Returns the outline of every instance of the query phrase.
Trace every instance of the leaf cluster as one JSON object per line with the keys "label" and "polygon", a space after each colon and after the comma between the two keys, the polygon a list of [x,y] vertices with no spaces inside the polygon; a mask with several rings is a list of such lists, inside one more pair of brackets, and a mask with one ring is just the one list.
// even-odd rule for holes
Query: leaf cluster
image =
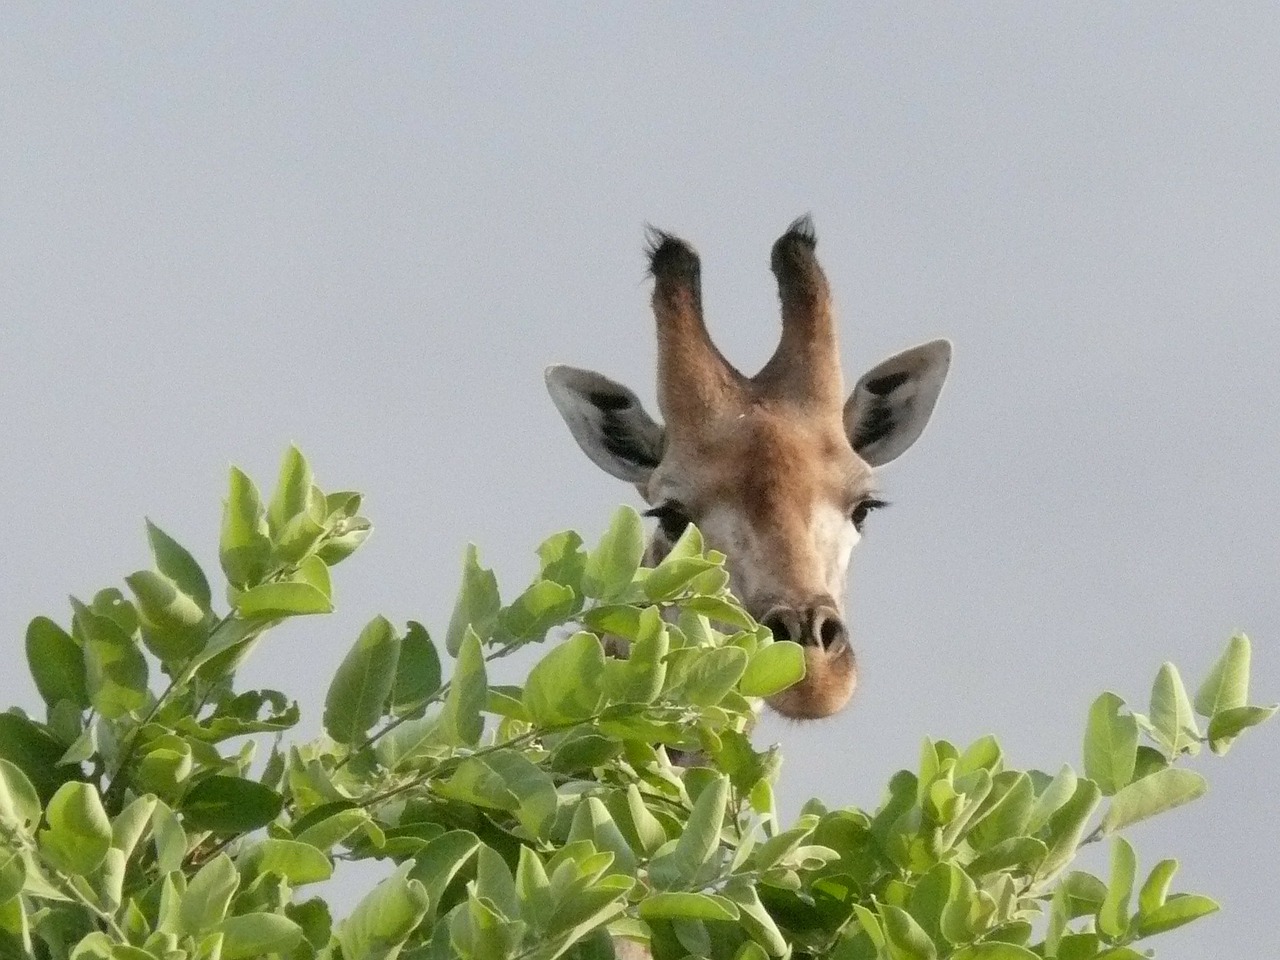
{"label": "leaf cluster", "polygon": [[[216,610],[207,578],[190,553],[149,523],[154,567],[73,606],[69,629],[38,616],[27,631],[28,664],[47,711],[43,722],[12,710],[0,719],[0,957],[228,960],[239,957],[524,960],[612,957],[620,939],[642,942],[656,958],[789,958],[1135,958],[1134,944],[1218,909],[1207,897],[1169,892],[1177,861],[1160,860],[1139,886],[1135,854],[1119,830],[1200,796],[1204,779],[1177,764],[1206,744],[1217,754],[1276,709],[1247,704],[1249,641],[1235,637],[1192,701],[1172,664],[1160,668],[1146,716],[1107,692],[1089,710],[1082,773],[1013,770],[991,736],[963,748],[926,739],[917,768],[895,774],[877,810],[830,809],[812,800],[794,824],[781,824],[773,797],[782,758],[749,740],[757,702],[803,677],[804,652],[760,627],[729,594],[723,556],[707,549],[693,526],[657,567],[645,568],[641,518],[625,507],[593,548],[569,531],[544,541],[534,582],[507,603],[473,547],[465,554],[461,590],[439,648],[424,625],[372,618],[337,666],[325,701],[322,736],[308,743],[285,740],[300,712],[280,691],[237,691],[235,669],[279,622],[332,609],[330,568],[354,552],[371,532],[356,493],[323,494],[299,451],[289,450],[270,502],[233,468],[218,555],[227,582],[225,611]],[[343,862],[384,861],[388,876],[342,919],[305,887],[327,880]],[[487,665],[533,643],[548,646],[519,687],[491,683]],[[1071,869],[1078,849],[1107,836],[1114,846],[1108,879]]]}

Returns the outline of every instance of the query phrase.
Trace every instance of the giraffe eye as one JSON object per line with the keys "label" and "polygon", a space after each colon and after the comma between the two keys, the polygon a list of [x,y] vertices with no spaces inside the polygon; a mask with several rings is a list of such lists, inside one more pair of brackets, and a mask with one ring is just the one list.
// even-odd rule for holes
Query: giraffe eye
{"label": "giraffe eye", "polygon": [[851,513],[851,519],[856,529],[861,532],[864,523],[870,512],[890,505],[885,501],[874,498],[866,498],[858,503]]}
{"label": "giraffe eye", "polygon": [[659,527],[664,537],[673,543],[682,535],[685,529],[691,521],[682,505],[674,502],[668,502],[659,505],[645,512],[646,516],[655,517],[658,521]]}

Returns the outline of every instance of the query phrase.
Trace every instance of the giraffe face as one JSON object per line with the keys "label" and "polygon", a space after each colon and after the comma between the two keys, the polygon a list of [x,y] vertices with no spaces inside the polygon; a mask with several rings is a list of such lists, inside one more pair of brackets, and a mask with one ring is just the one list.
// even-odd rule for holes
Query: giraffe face
{"label": "giraffe face", "polygon": [[657,520],[650,556],[663,557],[689,522],[696,523],[708,545],[726,555],[731,587],[749,612],[781,639],[802,645],[808,670],[803,680],[768,701],[776,711],[799,720],[829,716],[848,704],[858,676],[844,610],[849,559],[869,513],[884,503],[877,498],[874,470],[904,452],[924,430],[946,376],[951,352],[949,341],[935,340],[897,354],[868,371],[844,397],[826,279],[812,254],[816,243],[809,222],[799,221],[774,246],[772,261],[782,301],[783,333],[777,352],[759,373],[748,379],[727,363],[711,342],[702,320],[698,259],[687,243],[657,232],[650,251],[659,342],[659,402],[665,425],[650,417],[633,391],[597,373],[557,365],[546,372],[551,396],[583,451],[602,469],[637,486]]}

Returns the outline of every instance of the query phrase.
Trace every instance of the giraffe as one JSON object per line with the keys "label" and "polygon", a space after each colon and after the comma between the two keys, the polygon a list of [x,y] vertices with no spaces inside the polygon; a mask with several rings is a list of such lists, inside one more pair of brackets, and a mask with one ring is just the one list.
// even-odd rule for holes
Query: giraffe
{"label": "giraffe", "polygon": [[731,588],[749,612],[778,638],[799,643],[805,651],[806,677],[767,702],[785,717],[806,721],[830,716],[849,703],[859,675],[844,612],[847,565],[869,513],[886,505],[877,492],[875,470],[910,448],[926,426],[948,372],[952,344],[941,338],[898,353],[866,372],[845,398],[830,287],[815,255],[816,233],[807,215],[796,220],[773,245],[771,261],[781,300],[782,335],[774,354],[759,372],[748,378],[731,365],[712,342],[702,315],[699,257],[688,242],[650,227],[648,251],[658,343],[657,397],[663,425],[652,419],[632,390],[596,372],[559,365],[547,368],[546,382],[553,401],[583,452],[604,471],[635,486],[657,522],[647,551],[648,563],[661,561],[690,522],[697,524],[708,546],[726,554]]}

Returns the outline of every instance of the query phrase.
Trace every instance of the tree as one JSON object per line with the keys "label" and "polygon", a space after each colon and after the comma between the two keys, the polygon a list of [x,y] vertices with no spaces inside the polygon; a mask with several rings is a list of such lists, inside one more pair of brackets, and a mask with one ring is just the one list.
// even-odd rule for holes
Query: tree
{"label": "tree", "polygon": [[[236,689],[236,668],[280,622],[332,610],[330,572],[370,535],[356,492],[321,493],[302,454],[290,449],[268,504],[248,477],[233,468],[219,546],[229,608],[221,613],[204,572],[185,548],[148,523],[154,566],[73,606],[69,629],[40,616],[27,629],[27,661],[48,713],[42,722],[14,709],[0,717],[0,956],[102,960],[285,958],[592,958],[613,956],[614,936],[648,941],[655,957],[1014,960],[1141,957],[1131,946],[1217,910],[1207,896],[1169,892],[1178,861],[1161,859],[1142,878],[1123,828],[1199,797],[1205,780],[1177,763],[1206,744],[1217,754],[1277,708],[1248,706],[1249,641],[1235,636],[1192,700],[1171,663],[1160,668],[1146,716],[1105,692],[1088,714],[1082,773],[1011,770],[992,736],[964,747],[925,739],[917,770],[896,773],[878,810],[830,809],[813,799],[793,825],[780,824],[773,797],[780,757],[752,746],[753,701],[793,684],[804,671],[802,651],[759,627],[729,595],[722,556],[707,551],[693,527],[656,569],[643,568],[641,518],[624,507],[591,551],[570,531],[544,541],[536,580],[505,606],[492,573],[468,550],[460,593],[443,642],[450,670],[424,627],[372,618],[337,669],[325,700],[323,737],[304,744],[286,740],[300,712],[282,691]],[[389,861],[389,875],[342,920],[302,888],[329,878],[339,863],[372,858]],[[489,683],[487,663],[539,642],[548,646],[521,688]],[[1112,844],[1109,879],[1070,869],[1078,849],[1101,839]],[[606,655],[604,633],[629,642],[627,660]]]}

